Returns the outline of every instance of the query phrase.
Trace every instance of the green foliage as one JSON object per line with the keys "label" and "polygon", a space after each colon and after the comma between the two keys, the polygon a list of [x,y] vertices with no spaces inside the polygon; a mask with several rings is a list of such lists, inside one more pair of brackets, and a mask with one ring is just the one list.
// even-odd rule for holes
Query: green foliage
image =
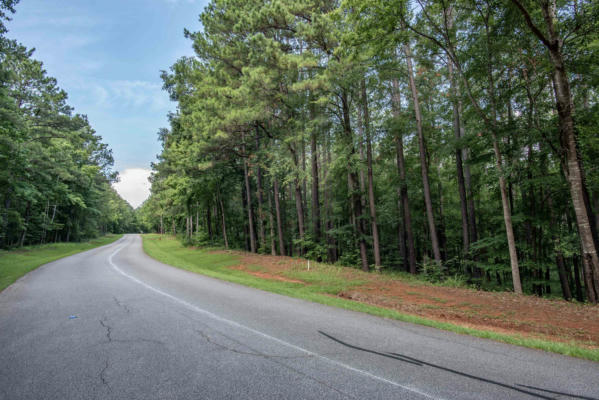
{"label": "green foliage", "polygon": [[[3,25],[0,25],[0,247],[4,248],[58,241],[80,241],[110,232],[118,233],[136,231],[136,221],[132,208],[116,194],[110,184],[118,177],[111,169],[113,159],[111,151],[90,126],[86,116],[74,113],[67,103],[67,94],[59,88],[55,79],[47,75],[42,63],[33,58],[33,51],[3,36]],[[6,9],[10,10],[15,1],[4,1],[0,4]]]}
{"label": "green foliage", "polygon": [[[182,58],[162,74],[165,89],[179,107],[170,117],[170,126],[158,133],[163,146],[152,179],[152,195],[137,214],[144,230],[178,234],[189,244],[225,244],[225,232],[229,247],[271,253],[295,255],[351,267],[373,263],[375,247],[367,185],[369,168],[372,172],[374,205],[382,266],[387,270],[409,270],[406,210],[398,197],[403,186],[408,202],[418,272],[433,282],[468,283],[487,290],[513,290],[504,211],[511,217],[524,291],[552,297],[563,288],[555,283],[561,267],[566,286],[584,301],[580,245],[568,182],[563,175],[563,156],[552,78],[553,67],[542,43],[530,32],[519,10],[510,3],[463,0],[455,2],[390,0],[300,1],[212,0],[200,17],[204,29],[186,34],[193,44],[194,56]],[[597,136],[599,43],[596,2],[580,1],[575,9],[559,2],[556,23],[566,40],[563,49],[576,111],[575,123],[593,212],[599,213],[599,171],[595,162],[599,154]],[[442,262],[428,263],[433,257],[421,165],[427,165],[431,200]],[[424,142],[419,144],[413,97],[407,72],[406,45],[410,46]],[[525,2],[536,22],[542,23],[542,13],[535,2]],[[398,170],[398,145],[403,147],[404,174]],[[503,207],[499,178],[505,179],[507,207]],[[463,237],[463,207],[467,213],[468,244]],[[460,177],[464,179],[464,200],[460,194]],[[462,161],[462,173],[457,172],[458,152]]]}
{"label": "green foliage", "polygon": [[421,273],[426,281],[433,283],[438,283],[444,281],[445,275],[438,267],[434,262],[434,261],[429,259],[425,259],[422,263],[420,267]]}

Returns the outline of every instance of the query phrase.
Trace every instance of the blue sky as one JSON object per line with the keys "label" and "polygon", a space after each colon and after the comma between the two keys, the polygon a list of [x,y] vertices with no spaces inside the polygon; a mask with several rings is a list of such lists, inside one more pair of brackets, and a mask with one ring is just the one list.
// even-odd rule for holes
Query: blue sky
{"label": "blue sky", "polygon": [[193,31],[200,30],[199,16],[208,0],[21,0],[12,21],[7,24],[9,31],[8,35],[30,48],[36,48],[35,58],[43,62],[49,75],[57,78],[59,84],[69,95],[69,102],[76,112],[88,115],[92,126],[112,149],[115,160],[115,169],[121,173],[121,182],[114,186],[120,194],[134,206],[139,205],[148,194],[147,178],[151,164],[160,150],[156,134],[159,128],[167,126],[166,114],[176,108],[161,89],[160,70],[168,69],[180,56],[192,55],[191,42],[183,37],[183,28]]}

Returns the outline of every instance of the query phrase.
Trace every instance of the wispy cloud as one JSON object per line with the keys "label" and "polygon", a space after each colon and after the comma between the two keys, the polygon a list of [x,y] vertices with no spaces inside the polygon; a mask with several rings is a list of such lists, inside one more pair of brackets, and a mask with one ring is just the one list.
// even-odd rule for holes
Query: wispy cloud
{"label": "wispy cloud", "polygon": [[79,62],[77,66],[80,71],[87,72],[93,72],[97,71],[102,68],[105,64],[105,63],[99,61],[91,60],[81,60],[83,61]]}
{"label": "wispy cloud", "polygon": [[160,84],[146,81],[136,80],[116,80],[90,85],[86,85],[92,95],[96,105],[107,108],[118,106],[119,107],[126,107],[135,109],[139,109],[143,108],[163,112],[171,107],[167,94],[163,92]]}
{"label": "wispy cloud", "polygon": [[100,105],[104,105],[108,104],[109,94],[108,92],[103,86],[99,85],[94,85],[90,87],[91,97],[96,104]]}

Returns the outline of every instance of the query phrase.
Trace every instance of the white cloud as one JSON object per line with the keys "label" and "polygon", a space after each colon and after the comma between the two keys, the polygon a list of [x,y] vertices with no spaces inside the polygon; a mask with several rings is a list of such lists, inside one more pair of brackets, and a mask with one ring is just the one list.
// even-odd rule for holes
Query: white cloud
{"label": "white cloud", "polygon": [[138,80],[113,80],[105,82],[91,85],[81,82],[79,85],[83,88],[88,88],[91,92],[97,106],[106,107],[128,107],[136,109],[143,108],[158,112],[166,112],[171,106],[167,93],[163,91],[161,84]]}
{"label": "white cloud", "polygon": [[151,173],[151,169],[139,168],[128,168],[119,173],[120,180],[112,185],[119,195],[135,208],[142,204],[150,195],[150,184],[148,180]]}
{"label": "white cloud", "polygon": [[156,109],[162,109],[169,106],[167,94],[162,91],[162,85],[145,81],[131,80],[119,80],[111,82],[110,89],[115,96],[123,100],[127,104],[133,105],[135,107],[144,107],[149,106]]}
{"label": "white cloud", "polygon": [[77,67],[79,71],[88,72],[95,72],[99,70],[104,67],[105,64],[103,62],[92,60],[86,59],[88,60],[83,60],[78,63]]}
{"label": "white cloud", "polygon": [[92,97],[94,99],[95,103],[99,105],[102,104],[107,104],[109,98],[109,94],[107,90],[103,87],[99,85],[95,85],[91,87]]}

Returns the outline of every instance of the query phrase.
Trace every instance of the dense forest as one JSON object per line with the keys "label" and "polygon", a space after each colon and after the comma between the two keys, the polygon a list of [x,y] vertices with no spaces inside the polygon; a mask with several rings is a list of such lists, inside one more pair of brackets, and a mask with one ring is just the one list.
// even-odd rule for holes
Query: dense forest
{"label": "dense forest", "polygon": [[85,115],[75,114],[67,102],[67,94],[57,86],[57,81],[47,75],[42,63],[33,58],[33,51],[6,37],[7,30],[3,22],[14,12],[15,0],[1,0],[0,5],[0,236],[0,248],[5,248],[59,241],[78,241],[110,232],[120,233],[136,229],[136,218],[133,210],[114,190],[111,185],[117,178],[117,174],[112,171],[113,159],[111,151],[91,127]]}
{"label": "dense forest", "polygon": [[599,298],[599,269],[597,227],[599,220],[599,100],[599,3],[595,1],[519,0],[351,0],[341,1],[325,0],[213,0],[200,16],[202,31],[184,33],[193,43],[194,57],[182,57],[161,77],[178,110],[170,115],[170,126],[158,133],[163,149],[153,168],[151,196],[138,212],[147,229],[181,235],[188,243],[221,245],[255,252],[302,257],[370,270],[402,270],[434,280],[458,276],[479,287],[597,302]]}

